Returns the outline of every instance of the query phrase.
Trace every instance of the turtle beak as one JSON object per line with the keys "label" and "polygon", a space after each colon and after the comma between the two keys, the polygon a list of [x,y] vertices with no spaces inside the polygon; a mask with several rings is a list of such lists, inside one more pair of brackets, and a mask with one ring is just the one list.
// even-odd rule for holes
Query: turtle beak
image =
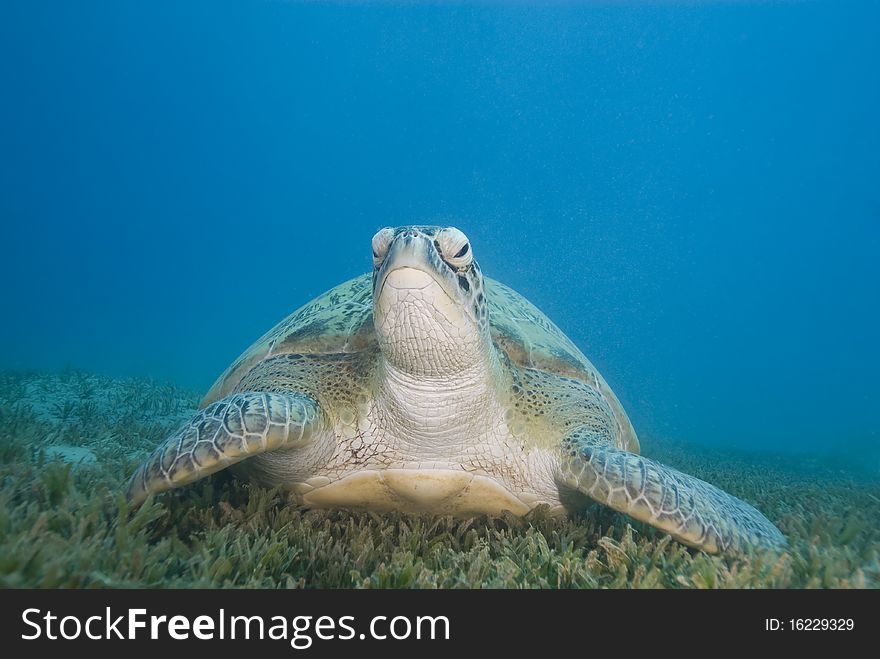
{"label": "turtle beak", "polygon": [[441,285],[445,291],[446,285],[442,273],[438,270],[439,258],[429,237],[413,232],[407,232],[397,237],[391,245],[378,274],[375,294],[380,295],[385,285],[389,284],[398,289],[422,289],[435,282]]}

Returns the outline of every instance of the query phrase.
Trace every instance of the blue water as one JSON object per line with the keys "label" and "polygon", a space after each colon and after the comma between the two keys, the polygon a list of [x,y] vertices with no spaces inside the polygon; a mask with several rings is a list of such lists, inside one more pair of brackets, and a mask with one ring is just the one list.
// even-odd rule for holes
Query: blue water
{"label": "blue water", "polygon": [[554,319],[598,366],[620,396],[640,434],[736,447],[793,450],[877,451],[880,390],[880,258],[880,38],[880,4],[839,2],[737,3],[527,7],[312,6],[295,3],[7,2],[0,5],[0,209],[3,225],[0,367],[54,369],[69,365],[112,375],[145,375],[203,390],[250,343],[283,316],[325,289],[370,269],[370,237],[380,226],[413,223],[454,224],[468,233],[484,272],[518,289]]}

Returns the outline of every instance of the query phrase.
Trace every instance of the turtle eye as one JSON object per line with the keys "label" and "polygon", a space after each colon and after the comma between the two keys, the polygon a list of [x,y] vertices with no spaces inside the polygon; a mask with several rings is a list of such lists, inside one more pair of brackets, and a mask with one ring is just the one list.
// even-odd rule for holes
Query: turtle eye
{"label": "turtle eye", "polygon": [[449,265],[455,268],[464,268],[470,265],[473,260],[473,257],[469,242],[465,234],[456,228],[452,227],[441,230],[436,239],[436,245],[440,254]]}
{"label": "turtle eye", "polygon": [[374,266],[378,267],[384,258],[393,239],[394,235],[393,229],[386,227],[377,232],[372,239],[372,251]]}

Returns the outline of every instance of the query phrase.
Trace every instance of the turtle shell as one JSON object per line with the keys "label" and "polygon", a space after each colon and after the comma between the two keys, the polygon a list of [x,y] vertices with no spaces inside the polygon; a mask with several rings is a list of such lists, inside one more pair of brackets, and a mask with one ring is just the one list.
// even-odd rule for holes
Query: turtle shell
{"label": "turtle shell", "polygon": [[375,332],[372,320],[372,282],[370,273],[347,281],[331,289],[298,309],[281,321],[253,344],[226,369],[202,400],[201,406],[204,407],[232,392],[243,377],[258,363],[267,358],[283,354],[331,354],[359,352],[376,346]]}
{"label": "turtle shell", "polygon": [[641,450],[635,431],[616,395],[592,363],[562,331],[542,312],[524,297],[509,287],[497,281],[485,278],[492,338],[498,348],[508,355],[512,362],[521,367],[536,369],[581,381],[597,390],[607,401],[620,426],[624,449],[637,453]]}
{"label": "turtle shell", "polygon": [[[327,354],[354,353],[378,348],[372,318],[372,276],[368,273],[340,284],[295,311],[260,338],[226,369],[201,402],[203,407],[229,394],[252,367],[266,358],[283,354]],[[569,338],[545,315],[525,298],[504,284],[486,277],[484,281],[489,308],[490,329],[494,343],[516,365],[548,372],[581,381],[596,389],[605,397],[618,419],[629,430],[634,442],[635,434],[617,398],[594,366]]]}

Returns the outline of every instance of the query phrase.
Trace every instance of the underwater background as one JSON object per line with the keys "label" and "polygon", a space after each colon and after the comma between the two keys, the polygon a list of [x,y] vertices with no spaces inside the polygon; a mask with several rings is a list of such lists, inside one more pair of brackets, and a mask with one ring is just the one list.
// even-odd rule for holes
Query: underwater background
{"label": "underwater background", "polygon": [[[4,2],[0,7],[0,186],[2,313],[0,328],[0,454],[6,478],[0,506],[0,575],[5,585],[826,585],[877,585],[880,514],[880,309],[880,46],[877,3],[837,2],[363,4],[272,2]],[[245,348],[287,314],[322,292],[371,268],[370,238],[379,227],[414,223],[456,225],[468,235],[484,272],[521,292],[561,327],[604,374],[629,413],[647,455],[658,455],[755,503],[793,539],[792,559],[783,566],[738,564],[691,553],[636,524],[637,537],[614,513],[579,523],[487,521],[475,531],[451,521],[394,522],[391,537],[354,514],[288,512],[230,479],[169,495],[126,522],[107,501],[143,453],[184,420],[213,381]],[[254,571],[246,561],[266,551],[245,541],[259,515],[280,546],[321,548],[330,536],[370,544],[371,550],[298,561],[308,550]],[[531,574],[515,557],[545,552],[555,557]],[[422,559],[442,537],[449,556]]]}

